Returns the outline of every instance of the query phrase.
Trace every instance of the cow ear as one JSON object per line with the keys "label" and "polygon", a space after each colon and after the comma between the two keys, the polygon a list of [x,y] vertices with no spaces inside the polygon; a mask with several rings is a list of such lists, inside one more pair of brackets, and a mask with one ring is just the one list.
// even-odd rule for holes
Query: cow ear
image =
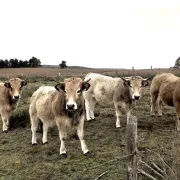
{"label": "cow ear", "polygon": [[120,77],[124,82],[125,87],[126,86],[130,86],[130,80],[127,79],[127,76],[126,78]]}
{"label": "cow ear", "polygon": [[9,82],[5,82],[4,85],[6,88],[11,88],[11,86]]}
{"label": "cow ear", "polygon": [[141,84],[142,84],[143,87],[150,85],[149,84],[147,80],[143,80]]}
{"label": "cow ear", "polygon": [[88,82],[83,82],[82,85],[82,91],[87,91],[89,89],[90,85]]}
{"label": "cow ear", "polygon": [[124,83],[125,86],[130,86],[130,81],[129,80],[125,80]]}
{"label": "cow ear", "polygon": [[21,83],[21,86],[26,86],[27,84],[27,82],[23,80]]}
{"label": "cow ear", "polygon": [[58,92],[59,91],[61,90],[65,92],[65,83],[60,83],[56,85],[55,84],[55,88]]}

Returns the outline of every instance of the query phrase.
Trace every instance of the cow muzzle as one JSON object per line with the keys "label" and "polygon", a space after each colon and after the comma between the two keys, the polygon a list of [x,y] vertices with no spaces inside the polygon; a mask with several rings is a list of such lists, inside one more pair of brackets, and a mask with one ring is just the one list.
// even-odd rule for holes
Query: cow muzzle
{"label": "cow muzzle", "polygon": [[140,96],[134,96],[134,100],[139,100],[140,98]]}
{"label": "cow muzzle", "polygon": [[77,105],[73,103],[74,104],[70,103],[72,104],[68,103],[66,105],[66,109],[69,111],[76,111],[77,109]]}
{"label": "cow muzzle", "polygon": [[19,100],[20,99],[20,95],[15,95],[17,96],[13,96],[13,100]]}

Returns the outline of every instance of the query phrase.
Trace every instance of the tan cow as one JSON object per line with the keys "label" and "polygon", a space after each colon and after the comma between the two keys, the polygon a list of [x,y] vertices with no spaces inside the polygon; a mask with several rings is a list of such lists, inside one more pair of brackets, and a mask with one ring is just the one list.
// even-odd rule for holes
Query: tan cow
{"label": "tan cow", "polygon": [[143,79],[143,78],[139,76],[135,76],[123,78],[115,78],[106,76],[99,74],[94,73],[90,73],[85,76],[85,82],[87,79],[91,79],[89,83],[91,85],[89,89],[83,93],[85,101],[86,113],[86,117],[88,121],[94,119],[94,108],[96,104],[97,103],[98,103],[103,106],[115,106],[116,114],[117,118],[116,123],[116,127],[120,127],[120,118],[122,114],[126,114],[130,117],[130,111],[134,106],[136,101],[140,99],[141,97],[141,88],[148,85],[148,79]]}
{"label": "tan cow", "polygon": [[81,78],[69,78],[65,79],[64,83],[58,83],[55,87],[51,87],[43,86],[34,92],[32,96],[29,110],[31,122],[32,138],[32,144],[37,144],[36,132],[38,125],[38,117],[43,123],[43,135],[42,142],[47,144],[47,136],[48,128],[51,126],[57,125],[59,131],[59,135],[61,143],[60,148],[60,155],[66,156],[65,140],[67,135],[67,128],[77,127],[77,134],[80,140],[82,150],[85,155],[89,152],[84,139],[84,113],[85,115],[84,100],[82,94],[82,92],[88,89],[90,85],[87,81],[83,82]]}
{"label": "tan cow", "polygon": [[152,83],[150,87],[151,101],[151,115],[155,115],[156,103],[157,101],[158,107],[158,115],[161,116],[162,116],[162,103],[163,101],[166,105],[175,107],[176,111],[177,119],[177,130],[180,131],[180,78],[176,76],[171,73],[163,73],[161,74],[157,74],[152,81]]}
{"label": "tan cow", "polygon": [[3,123],[3,132],[7,132],[8,130],[10,115],[11,117],[12,113],[16,108],[21,97],[21,93],[22,87],[26,85],[27,84],[25,81],[18,78],[13,78],[8,81],[9,82],[2,83],[4,82],[0,82],[0,112]]}

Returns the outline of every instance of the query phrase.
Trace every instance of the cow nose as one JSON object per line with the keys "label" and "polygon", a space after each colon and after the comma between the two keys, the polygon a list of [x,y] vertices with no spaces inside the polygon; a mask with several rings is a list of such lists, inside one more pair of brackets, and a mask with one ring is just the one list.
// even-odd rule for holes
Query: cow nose
{"label": "cow nose", "polygon": [[73,104],[67,104],[67,109],[70,110],[74,110],[75,105]]}
{"label": "cow nose", "polygon": [[140,96],[134,96],[135,101],[136,100],[139,100],[140,98]]}
{"label": "cow nose", "polygon": [[13,99],[18,100],[19,99],[19,95],[13,97],[15,98]]}

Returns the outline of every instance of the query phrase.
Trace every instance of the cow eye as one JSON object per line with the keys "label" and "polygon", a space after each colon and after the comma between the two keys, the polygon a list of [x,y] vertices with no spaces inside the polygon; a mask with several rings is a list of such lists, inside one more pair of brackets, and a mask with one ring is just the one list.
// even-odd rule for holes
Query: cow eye
{"label": "cow eye", "polygon": [[80,89],[78,90],[77,91],[78,94],[82,92],[81,91]]}

